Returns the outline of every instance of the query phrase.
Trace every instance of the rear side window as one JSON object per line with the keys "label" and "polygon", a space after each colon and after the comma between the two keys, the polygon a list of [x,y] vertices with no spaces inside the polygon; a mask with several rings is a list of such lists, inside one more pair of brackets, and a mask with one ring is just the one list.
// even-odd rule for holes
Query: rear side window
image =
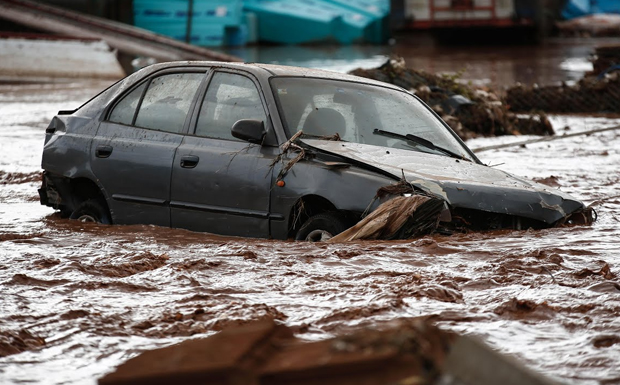
{"label": "rear side window", "polygon": [[176,133],[181,131],[188,113],[191,103],[204,75],[201,73],[184,73],[180,74],[172,74],[160,76],[152,80],[145,94],[139,109],[134,125],[141,127]]}
{"label": "rear side window", "polygon": [[[201,82],[204,77],[204,73],[179,73],[159,76],[133,90],[114,106],[109,116],[108,121],[128,125],[133,125],[145,128],[176,133],[181,131],[193,99]],[[147,92],[143,90],[148,86]]]}
{"label": "rear side window", "polygon": [[131,92],[127,95],[115,106],[110,115],[108,120],[112,122],[128,125],[132,124],[138,104],[145,88],[147,83],[146,82]]}
{"label": "rear side window", "polygon": [[221,139],[240,140],[232,136],[231,129],[235,122],[242,119],[255,119],[266,122],[266,115],[258,91],[254,83],[247,77],[235,74],[225,73],[215,73],[210,83],[201,108],[196,129],[196,135]]}

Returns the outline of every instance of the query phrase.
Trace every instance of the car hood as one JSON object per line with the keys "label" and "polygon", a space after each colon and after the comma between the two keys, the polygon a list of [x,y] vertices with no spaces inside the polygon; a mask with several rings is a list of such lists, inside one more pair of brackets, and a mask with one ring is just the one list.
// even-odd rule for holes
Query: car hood
{"label": "car hood", "polygon": [[538,220],[551,224],[584,207],[583,203],[567,194],[544,185],[523,179],[506,172],[483,165],[440,155],[347,142],[303,139],[303,142],[317,149],[347,158],[357,163],[361,163],[381,170],[399,179],[404,175],[408,182],[426,192],[442,198],[454,207],[466,208],[510,215],[515,215]]}

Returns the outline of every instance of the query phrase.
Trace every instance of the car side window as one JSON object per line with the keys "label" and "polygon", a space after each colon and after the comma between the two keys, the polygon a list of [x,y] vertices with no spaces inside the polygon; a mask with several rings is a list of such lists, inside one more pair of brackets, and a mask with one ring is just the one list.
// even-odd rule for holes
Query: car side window
{"label": "car side window", "polygon": [[266,122],[266,115],[261,101],[259,92],[253,82],[245,76],[228,73],[219,72],[214,74],[206,93],[199,115],[195,135],[221,139],[240,140],[232,136],[231,129],[235,122],[242,119],[254,119]]}
{"label": "car side window", "polygon": [[139,102],[147,83],[147,81],[125,96],[121,101],[116,104],[110,114],[108,120],[112,122],[128,125],[132,125],[136,110]]}
{"label": "car side window", "polygon": [[134,125],[145,128],[176,133],[181,131],[185,122],[190,106],[201,81],[204,77],[204,73],[179,73],[175,74],[167,74],[154,78],[150,83],[138,111]]}

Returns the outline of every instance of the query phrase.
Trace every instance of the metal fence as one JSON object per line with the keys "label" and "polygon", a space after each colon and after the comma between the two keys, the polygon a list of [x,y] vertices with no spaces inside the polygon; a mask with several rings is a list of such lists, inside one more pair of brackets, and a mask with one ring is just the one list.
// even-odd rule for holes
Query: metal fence
{"label": "metal fence", "polygon": [[604,73],[596,77],[586,77],[573,86],[524,87],[520,86],[509,89],[505,97],[505,101],[512,112],[521,112],[540,111],[556,113],[620,113],[620,71]]}
{"label": "metal fence", "polygon": [[596,47],[593,64],[593,71],[589,73],[575,85],[567,86],[526,87],[520,86],[514,87],[508,90],[504,101],[509,105],[511,111],[516,112],[540,111],[558,113],[620,113],[620,46],[616,45],[609,45]]}

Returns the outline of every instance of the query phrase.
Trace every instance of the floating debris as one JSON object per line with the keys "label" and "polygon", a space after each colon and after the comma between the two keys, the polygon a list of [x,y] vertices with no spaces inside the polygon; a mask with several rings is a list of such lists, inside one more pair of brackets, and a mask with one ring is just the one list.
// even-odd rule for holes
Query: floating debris
{"label": "floating debris", "polygon": [[436,229],[439,222],[439,217],[445,206],[445,201],[425,195],[413,195],[411,196],[398,196],[384,203],[354,226],[331,238],[328,242],[343,242],[361,239],[406,239],[426,234]]}

